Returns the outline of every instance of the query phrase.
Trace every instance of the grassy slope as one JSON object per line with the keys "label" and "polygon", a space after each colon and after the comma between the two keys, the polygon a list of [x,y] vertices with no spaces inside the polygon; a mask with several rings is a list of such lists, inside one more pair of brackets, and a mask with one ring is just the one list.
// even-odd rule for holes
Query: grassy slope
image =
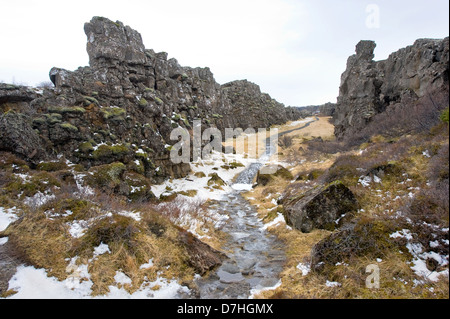
{"label": "grassy slope", "polygon": [[[301,193],[318,184],[341,180],[355,193],[362,207],[353,221],[356,225],[353,237],[343,233],[318,230],[305,234],[289,228],[282,222],[268,228],[285,242],[288,259],[282,274],[282,286],[275,290],[262,293],[261,298],[448,298],[448,276],[434,282],[416,274],[411,267],[423,260],[435,274],[448,268],[448,203],[439,199],[448,187],[448,125],[441,125],[430,133],[420,134],[393,139],[377,136],[358,148],[342,152],[329,151],[333,146],[332,127],[324,117],[320,121],[303,131],[291,133],[292,145],[281,149],[279,158],[298,180],[294,182],[279,178],[265,186],[259,186],[245,195],[258,209],[260,216],[268,223],[276,218],[283,209],[275,201],[283,193]],[[344,251],[323,251],[326,263],[325,269],[304,274],[301,269],[310,265],[313,248],[322,241],[332,246],[337,242],[343,247],[352,247]],[[420,244],[424,254],[436,252],[447,258],[447,265],[439,265],[430,258],[419,260],[408,247]],[[366,273],[366,266],[376,264],[380,271],[380,289],[366,289],[366,280],[371,273]],[[366,185],[361,177],[379,167],[391,164],[378,183],[373,180]],[[391,238],[393,233],[407,229],[413,239]],[[322,143],[308,142],[319,136],[328,142]],[[330,282],[340,283],[332,288]],[[447,178],[447,184],[441,184]]]}

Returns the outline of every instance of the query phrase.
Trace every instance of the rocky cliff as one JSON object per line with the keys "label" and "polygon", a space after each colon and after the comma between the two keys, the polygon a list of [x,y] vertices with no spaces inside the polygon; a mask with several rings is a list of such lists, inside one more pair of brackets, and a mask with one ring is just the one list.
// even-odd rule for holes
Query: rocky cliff
{"label": "rocky cliff", "polygon": [[44,160],[50,160],[61,154],[72,162],[81,164],[86,168],[116,162],[131,163],[140,161],[145,169],[143,175],[157,183],[168,177],[180,177],[186,175],[190,165],[172,163],[169,158],[170,145],[176,142],[169,139],[172,129],[180,126],[190,131],[193,119],[200,119],[205,127],[215,126],[223,131],[227,127],[255,128],[264,127],[296,119],[300,116],[296,110],[288,108],[262,93],[257,85],[246,81],[237,81],[221,85],[216,82],[209,68],[193,68],[180,66],[176,59],[169,59],[166,52],[157,53],[144,47],[141,34],[120,22],[116,22],[100,17],[95,17],[83,27],[87,38],[87,52],[89,56],[89,66],[70,71],[60,68],[51,68],[49,76],[55,88],[37,89],[2,84],[0,88],[0,149],[12,152],[34,164]]}
{"label": "rocky cliff", "polygon": [[340,139],[361,129],[377,114],[383,112],[388,108],[407,99],[416,100],[427,95],[440,90],[448,90],[449,68],[449,37],[442,40],[419,39],[412,45],[391,54],[386,60],[373,61],[376,44],[372,41],[360,41],[356,47],[356,54],[349,57],[346,69],[341,78],[340,92],[335,113],[335,136]]}

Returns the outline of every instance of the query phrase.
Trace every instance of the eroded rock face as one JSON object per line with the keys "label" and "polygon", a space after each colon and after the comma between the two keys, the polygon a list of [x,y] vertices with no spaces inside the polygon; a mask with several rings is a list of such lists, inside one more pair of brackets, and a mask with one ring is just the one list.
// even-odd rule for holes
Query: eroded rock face
{"label": "eroded rock face", "polygon": [[377,114],[386,110],[389,106],[400,102],[406,97],[410,99],[417,99],[442,88],[448,88],[449,62],[449,37],[442,40],[419,39],[412,45],[391,54],[386,60],[373,61],[376,44],[372,41],[360,41],[356,47],[356,54],[348,58],[346,69],[341,78],[340,92],[335,112],[335,136],[341,140],[346,135],[361,129]]}
{"label": "eroded rock face", "polygon": [[[170,133],[174,128],[181,127],[190,130],[194,119],[201,120],[203,129],[214,126],[225,132],[225,128],[267,127],[273,124],[279,124],[300,117],[299,113],[282,105],[261,92],[258,86],[246,81],[231,82],[222,86],[215,81],[213,74],[209,68],[193,68],[180,66],[176,59],[169,59],[166,52],[157,53],[145,48],[140,33],[119,21],[115,22],[101,17],[95,17],[83,27],[87,37],[87,49],[90,65],[71,71],[56,67],[51,69],[49,75],[55,87],[36,91],[31,91],[24,87],[0,86],[0,109],[4,112],[11,110],[26,114],[21,124],[15,119],[16,127],[26,128],[26,140],[33,141],[33,145],[40,145],[40,151],[43,155],[62,154],[72,162],[81,164],[87,168],[118,161],[128,165],[138,161],[144,169],[143,174],[154,182],[160,182],[169,177],[183,177],[190,171],[189,164],[174,164],[170,159],[170,146],[178,142],[170,140]],[[12,143],[11,138],[1,137],[0,150],[9,150],[28,160],[33,151],[24,141],[21,145]],[[98,147],[105,144],[112,147],[104,155]]]}
{"label": "eroded rock face", "polygon": [[346,215],[357,211],[359,204],[352,192],[346,186],[340,182],[335,182],[328,185],[315,188],[298,197],[289,198],[285,198],[282,203],[284,208],[284,213],[287,224],[300,231],[308,233],[315,229],[324,229],[332,231],[342,225],[343,219]]}

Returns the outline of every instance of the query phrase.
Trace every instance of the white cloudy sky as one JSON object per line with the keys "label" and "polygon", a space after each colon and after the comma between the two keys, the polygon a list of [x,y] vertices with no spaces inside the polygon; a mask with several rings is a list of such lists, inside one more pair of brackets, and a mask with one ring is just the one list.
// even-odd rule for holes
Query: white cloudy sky
{"label": "white cloudy sky", "polygon": [[[392,52],[411,44],[418,38],[442,38],[448,36],[449,22],[449,0],[227,0],[110,0],[106,1],[88,0],[66,1],[0,0],[0,81],[31,85],[48,80],[48,71],[54,66],[72,70],[89,64],[85,49],[87,41],[82,26],[94,16],[103,16],[115,21],[119,20],[140,32],[146,48],[167,52],[184,66],[209,66],[220,84],[237,79],[247,79],[260,85],[262,90],[286,105],[310,105],[336,101],[341,75],[345,68],[348,56],[354,53],[355,44],[361,39],[377,41],[376,60],[385,59]],[[379,11],[378,20],[375,12],[370,5],[376,5]]]}

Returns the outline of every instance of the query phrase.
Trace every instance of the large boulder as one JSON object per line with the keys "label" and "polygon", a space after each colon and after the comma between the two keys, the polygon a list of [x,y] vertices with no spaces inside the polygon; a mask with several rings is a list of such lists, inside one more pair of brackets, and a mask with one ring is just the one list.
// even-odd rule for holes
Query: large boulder
{"label": "large boulder", "polygon": [[26,115],[12,111],[0,115],[0,151],[8,151],[13,153],[28,161],[33,164],[36,164],[40,161],[46,158],[45,153],[45,149],[40,138],[36,132],[32,127],[31,119]]}
{"label": "large boulder", "polygon": [[353,193],[341,182],[337,181],[328,185],[315,188],[301,195],[283,199],[282,203],[284,207],[284,214],[287,224],[300,231],[308,233],[315,229],[325,229],[331,231],[342,225],[344,220],[348,219],[350,215],[358,210],[359,205]]}

